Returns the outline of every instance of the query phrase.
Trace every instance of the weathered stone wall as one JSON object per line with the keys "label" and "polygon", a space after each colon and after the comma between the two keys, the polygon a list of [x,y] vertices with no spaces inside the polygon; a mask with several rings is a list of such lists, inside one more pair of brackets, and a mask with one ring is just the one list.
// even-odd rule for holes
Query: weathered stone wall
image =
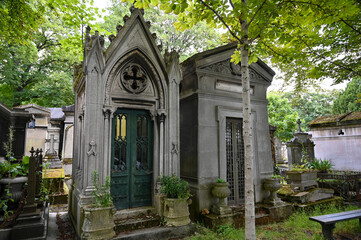
{"label": "weathered stone wall", "polygon": [[330,127],[314,129],[310,132],[312,135],[312,139],[316,145],[315,146],[315,158],[327,159],[331,160],[334,165],[334,169],[342,170],[346,170],[361,171],[361,125],[353,125],[349,126],[342,126],[342,129],[345,135],[337,135],[341,127]]}

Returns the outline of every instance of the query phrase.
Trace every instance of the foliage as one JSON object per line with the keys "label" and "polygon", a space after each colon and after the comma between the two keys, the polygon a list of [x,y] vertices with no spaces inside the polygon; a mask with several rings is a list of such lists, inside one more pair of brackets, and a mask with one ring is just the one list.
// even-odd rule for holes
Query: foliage
{"label": "foliage", "polygon": [[[36,20],[39,20],[29,32],[25,29],[19,29],[20,32],[24,31],[26,36],[22,36],[18,40],[10,30],[0,41],[0,100],[10,107],[30,103],[34,103],[43,106],[59,107],[63,105],[68,105],[74,102],[72,87],[73,64],[82,60],[82,26],[86,22],[93,20],[97,10],[86,6],[87,1],[73,0],[37,0],[29,2],[25,2],[21,0],[19,3],[18,10],[31,6],[33,16],[42,15]],[[13,22],[27,20],[28,15],[22,19],[23,15],[18,15],[11,16],[11,11],[5,7],[4,11],[11,17]],[[6,0],[7,7],[11,6],[10,2],[17,2]],[[2,30],[6,31],[0,27],[0,35],[3,34]],[[0,17],[0,21],[7,21]],[[7,28],[12,28],[10,24]]]}
{"label": "foliage", "polygon": [[98,207],[109,207],[113,206],[113,203],[110,191],[110,177],[108,176],[106,177],[105,182],[102,186],[99,186],[99,176],[95,170],[92,175],[93,184],[95,188],[95,189],[92,193],[93,198],[94,196],[95,205]]}
{"label": "foliage", "polygon": [[347,85],[346,89],[339,94],[332,107],[333,113],[335,114],[339,114],[346,113],[350,111],[358,112],[361,111],[361,102],[357,101],[359,100],[358,94],[361,94],[361,77],[360,77],[352,79]]}
{"label": "foliage", "polygon": [[13,211],[8,209],[9,201],[12,202],[14,202],[14,199],[11,198],[11,194],[12,195],[9,191],[9,187],[8,187],[5,189],[7,198],[4,199],[0,198],[0,210],[1,210],[3,214],[3,217],[5,220],[10,216],[8,215],[13,213]]}
{"label": "foliage", "polygon": [[8,140],[4,142],[4,146],[3,147],[6,153],[6,158],[8,159],[0,163],[0,179],[3,178],[14,178],[14,177],[27,175],[28,172],[29,158],[24,156],[23,161],[17,161],[17,160],[13,155],[12,148],[14,140],[14,128],[12,125],[9,127]]}
{"label": "foliage", "polygon": [[217,183],[226,183],[226,181],[220,178],[217,178],[216,184]]}
{"label": "foliage", "polygon": [[5,43],[14,44],[29,44],[28,41],[33,39],[35,34],[40,27],[49,20],[49,13],[62,20],[61,25],[65,26],[74,27],[74,28],[79,27],[90,20],[94,20],[94,15],[97,14],[97,9],[88,6],[92,4],[93,0],[36,0],[29,1],[21,0],[12,1],[14,0],[4,0],[0,2],[0,39],[4,40]]}
{"label": "foliage", "polygon": [[275,134],[275,136],[281,140],[282,142],[286,142],[292,138],[294,133],[297,128],[297,120],[299,117],[297,112],[292,108],[287,99],[274,92],[270,92],[267,96],[268,102],[269,102],[267,107],[268,109],[268,114],[269,124],[277,127]]}
{"label": "foliage", "polygon": [[288,99],[292,109],[297,111],[299,118],[303,120],[301,124],[302,131],[307,131],[310,129],[307,125],[309,122],[321,116],[330,115],[332,112],[332,105],[336,98],[339,90],[331,90],[333,91],[314,92],[292,93],[288,93],[282,94],[283,97]]}
{"label": "foliage", "polygon": [[[300,210],[294,212],[289,219],[284,220],[282,223],[274,223],[257,226],[257,239],[278,240],[280,239],[297,240],[301,239],[306,240],[323,240],[321,224],[309,220],[309,217],[346,211],[356,210],[358,208],[354,206],[339,207],[331,205],[323,208],[321,207],[317,207],[313,210],[308,212]],[[191,240],[216,239],[222,240],[235,239],[244,239],[244,228],[236,229],[229,224],[221,226],[214,231],[205,228],[199,229],[195,235],[190,237]],[[346,235],[351,238],[355,238],[361,233],[361,229],[357,219],[353,220],[336,223],[335,234],[341,234]]]}
{"label": "foliage", "polygon": [[167,198],[188,198],[191,196],[188,183],[185,180],[181,179],[175,175],[171,175],[173,176],[165,176],[159,177],[159,179],[161,186],[161,192],[165,194]]}
{"label": "foliage", "polygon": [[271,178],[276,179],[282,178],[280,177],[282,176],[275,174],[273,174],[271,177]]}
{"label": "foliage", "polygon": [[333,165],[331,160],[325,159],[319,159],[315,158],[312,162],[309,162],[309,167],[310,169],[314,169],[319,171],[326,172],[331,169],[334,165]]}
{"label": "foliage", "polygon": [[[174,24],[176,23],[177,19],[176,15],[172,14],[165,14],[160,8],[155,7],[145,10],[144,18],[152,23],[150,31],[156,33],[157,37],[156,43],[163,45],[163,54],[166,49],[170,52],[174,50],[178,52],[180,56],[180,61],[184,60],[195,53],[200,52],[219,46],[221,43],[221,38],[219,33],[214,29],[207,26],[205,22],[198,22],[192,29],[188,29],[184,31],[177,30]],[[130,14],[129,9],[132,3],[124,3],[120,0],[112,0],[110,5],[107,9],[108,15],[104,17],[104,22],[99,24],[101,28],[105,29],[107,33],[111,33],[116,35],[115,28],[117,24],[124,25],[123,17]]]}

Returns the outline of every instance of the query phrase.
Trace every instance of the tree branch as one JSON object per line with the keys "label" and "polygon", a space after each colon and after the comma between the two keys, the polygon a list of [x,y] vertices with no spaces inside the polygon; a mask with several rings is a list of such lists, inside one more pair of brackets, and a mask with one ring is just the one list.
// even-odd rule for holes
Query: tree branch
{"label": "tree branch", "polygon": [[248,24],[249,27],[251,24],[254,20],[256,16],[263,7],[267,0],[264,0],[260,6],[256,11],[254,15],[252,17]]}
{"label": "tree branch", "polygon": [[353,26],[345,21],[345,20],[341,18],[340,20],[352,29],[358,33],[361,34],[361,31],[355,28],[353,27],[355,26]]}
{"label": "tree branch", "polygon": [[227,28],[231,35],[241,43],[243,42],[230,28],[229,26],[219,14],[217,11],[216,11],[206,3],[202,0],[199,0],[203,5],[214,13],[217,17],[224,25]]}

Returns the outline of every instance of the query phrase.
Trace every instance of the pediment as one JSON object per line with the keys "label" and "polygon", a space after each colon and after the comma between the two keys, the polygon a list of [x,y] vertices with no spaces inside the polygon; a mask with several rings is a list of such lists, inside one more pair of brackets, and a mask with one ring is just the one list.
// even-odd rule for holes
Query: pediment
{"label": "pediment", "polygon": [[[241,67],[238,63],[237,65],[230,61],[231,60],[230,58],[201,67],[199,68],[201,69],[210,72],[210,73],[226,75],[231,76],[242,76],[241,71]],[[267,81],[267,79],[262,76],[258,73],[256,71],[253,67],[252,64],[249,69],[249,74],[251,81],[257,80],[260,81]]]}

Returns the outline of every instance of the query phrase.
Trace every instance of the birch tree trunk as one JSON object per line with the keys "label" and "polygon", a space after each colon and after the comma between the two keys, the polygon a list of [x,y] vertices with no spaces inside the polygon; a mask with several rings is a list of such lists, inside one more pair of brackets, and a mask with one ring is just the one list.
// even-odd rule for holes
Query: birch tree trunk
{"label": "birch tree trunk", "polygon": [[[248,58],[249,54],[248,30],[247,19],[240,19],[241,23],[242,40],[241,49],[241,61],[242,81],[242,85],[243,121],[243,132],[245,151],[245,240],[256,240],[255,227],[255,209],[254,198],[253,175],[253,162],[252,135],[252,119],[251,114],[250,91],[249,68]],[[242,0],[243,4],[247,5],[247,0]]]}

